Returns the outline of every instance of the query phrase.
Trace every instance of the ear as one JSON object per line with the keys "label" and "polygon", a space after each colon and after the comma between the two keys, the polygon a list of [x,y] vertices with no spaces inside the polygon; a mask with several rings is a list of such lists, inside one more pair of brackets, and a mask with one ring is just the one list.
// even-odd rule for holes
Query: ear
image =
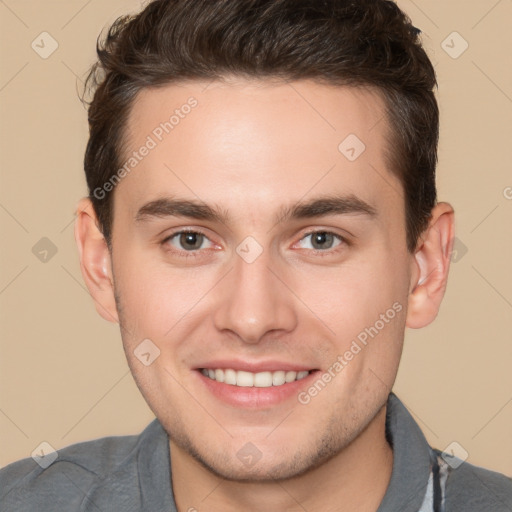
{"label": "ear", "polygon": [[413,267],[408,304],[406,326],[412,328],[421,328],[431,323],[437,316],[446,288],[454,237],[454,209],[447,203],[438,203],[432,210],[430,222],[420,239],[413,260]]}
{"label": "ear", "polygon": [[87,287],[95,303],[96,309],[103,318],[111,322],[119,322],[115,300],[110,252],[105,239],[99,227],[99,223],[91,201],[87,198],[82,198],[77,207],[75,226],[75,238],[78,248],[80,260],[81,271]]}

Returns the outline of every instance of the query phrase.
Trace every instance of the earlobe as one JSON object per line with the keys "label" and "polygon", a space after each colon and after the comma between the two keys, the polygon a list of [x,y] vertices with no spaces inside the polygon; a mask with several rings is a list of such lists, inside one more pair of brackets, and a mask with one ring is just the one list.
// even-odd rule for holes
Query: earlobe
{"label": "earlobe", "polygon": [[94,301],[96,309],[103,318],[111,322],[119,322],[115,300],[110,252],[105,239],[98,225],[97,217],[91,202],[88,198],[82,198],[77,207],[75,226],[75,238],[78,248],[82,274],[87,287]]}
{"label": "earlobe", "polygon": [[437,316],[446,288],[454,236],[454,210],[448,203],[438,203],[433,209],[429,225],[423,234],[415,254],[413,263],[415,267],[412,273],[411,286],[411,291],[409,295],[406,326],[412,328],[421,328],[431,323]]}

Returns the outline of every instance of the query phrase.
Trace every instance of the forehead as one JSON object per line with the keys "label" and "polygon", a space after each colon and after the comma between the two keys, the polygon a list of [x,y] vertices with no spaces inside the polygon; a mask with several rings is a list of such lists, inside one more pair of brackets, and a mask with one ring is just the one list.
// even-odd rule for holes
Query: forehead
{"label": "forehead", "polygon": [[234,207],[247,208],[248,201],[271,205],[301,198],[311,191],[354,193],[369,201],[379,202],[387,198],[396,202],[396,193],[401,194],[400,185],[386,167],[385,152],[388,148],[387,131],[383,100],[377,92],[369,88],[325,85],[311,81],[279,82],[267,80],[233,80],[205,82],[194,81],[141,90],[134,102],[126,126],[124,150],[121,163],[129,171],[119,185],[116,194],[122,193],[132,214],[144,201],[168,194],[176,194]]}

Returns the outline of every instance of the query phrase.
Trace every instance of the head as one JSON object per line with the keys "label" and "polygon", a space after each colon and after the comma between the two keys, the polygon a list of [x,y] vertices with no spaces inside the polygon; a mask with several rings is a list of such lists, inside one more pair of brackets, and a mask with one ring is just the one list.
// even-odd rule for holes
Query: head
{"label": "head", "polygon": [[[435,170],[437,160],[438,110],[433,90],[436,83],[434,70],[408,18],[391,1],[298,0],[155,0],[140,15],[118,19],[98,47],[98,61],[87,80],[94,93],[89,109],[90,137],[85,156],[85,169],[90,196],[80,203],[76,231],[84,277],[101,316],[120,323],[124,349],[138,387],[177,447],[220,476],[235,479],[284,478],[300,474],[341,452],[379,417],[396,375],[406,326],[420,328],[435,319],[446,285],[453,230],[453,213],[448,204],[436,203]],[[252,388],[232,399],[201,370],[252,369],[279,381],[281,369],[311,372],[279,397]],[[244,464],[240,453],[254,445],[262,456],[256,465]]]}

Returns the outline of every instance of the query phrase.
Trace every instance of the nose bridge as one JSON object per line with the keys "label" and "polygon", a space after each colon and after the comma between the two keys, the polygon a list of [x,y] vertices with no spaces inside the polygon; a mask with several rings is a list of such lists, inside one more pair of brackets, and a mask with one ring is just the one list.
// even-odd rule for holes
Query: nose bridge
{"label": "nose bridge", "polygon": [[[238,248],[233,263],[233,270],[223,284],[219,303],[214,316],[216,327],[220,330],[229,330],[237,334],[240,339],[247,343],[257,343],[268,331],[290,331],[295,327],[296,317],[293,301],[293,297],[269,268],[271,261],[268,253],[261,251],[257,256],[253,253],[250,258],[245,256],[255,249],[242,243]],[[249,250],[244,253],[244,249]]]}

